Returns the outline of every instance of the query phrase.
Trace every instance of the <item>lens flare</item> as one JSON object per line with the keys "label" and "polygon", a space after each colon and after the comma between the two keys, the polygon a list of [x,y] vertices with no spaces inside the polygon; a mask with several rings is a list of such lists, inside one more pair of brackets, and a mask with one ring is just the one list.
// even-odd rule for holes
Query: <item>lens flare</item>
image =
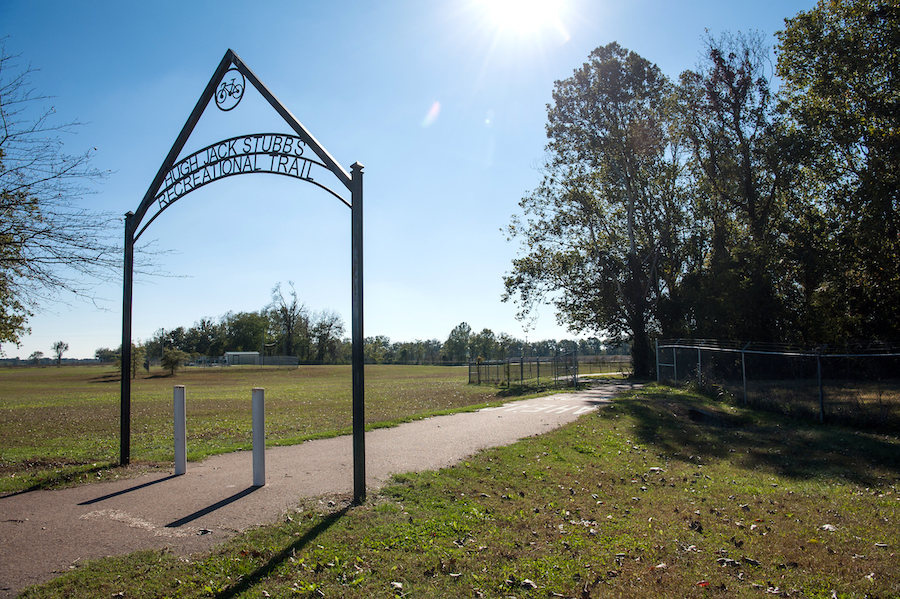
{"label": "lens flare", "polygon": [[440,113],[441,106],[439,101],[435,101],[430,108],[428,112],[422,122],[422,127],[426,128],[432,125],[437,119]]}

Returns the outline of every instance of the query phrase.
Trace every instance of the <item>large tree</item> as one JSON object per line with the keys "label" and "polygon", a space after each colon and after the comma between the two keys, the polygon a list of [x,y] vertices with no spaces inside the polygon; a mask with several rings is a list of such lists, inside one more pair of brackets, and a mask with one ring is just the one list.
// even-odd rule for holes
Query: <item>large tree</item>
{"label": "large tree", "polygon": [[470,357],[468,353],[470,337],[472,333],[471,327],[467,323],[463,322],[453,328],[443,346],[446,359],[452,362],[466,362]]}
{"label": "large tree", "polygon": [[470,356],[476,360],[482,359],[489,360],[500,358],[498,345],[496,336],[490,329],[486,328],[479,333],[470,336],[469,340]]}
{"label": "large tree", "polygon": [[168,370],[170,375],[174,375],[176,371],[184,366],[191,358],[189,354],[179,349],[167,348],[164,351],[161,361],[161,366],[166,370]]}
{"label": "large tree", "polygon": [[223,323],[216,323],[212,318],[201,318],[201,320],[195,323],[186,333],[187,348],[184,350],[194,353],[212,358],[220,356],[224,353],[226,340],[225,333],[226,328]]}
{"label": "large tree", "polygon": [[692,262],[680,295],[686,325],[677,334],[703,337],[768,341],[780,340],[785,335],[783,272],[779,272],[779,247],[785,196],[793,171],[787,144],[781,142],[767,70],[769,51],[760,34],[725,34],[717,39],[708,35],[698,68],[682,73],[678,88],[680,133],[690,151],[691,184],[696,235],[691,241],[698,259]]}
{"label": "large tree", "polygon": [[63,341],[56,341],[52,346],[52,350],[58,367],[62,365],[61,364],[63,354],[69,350],[69,344]]}
{"label": "large tree", "polygon": [[225,350],[230,351],[259,351],[263,345],[269,322],[264,311],[260,313],[250,312],[229,313],[224,318],[226,329],[226,341]]}
{"label": "large tree", "polygon": [[588,61],[569,78],[555,83],[552,105],[548,105],[548,145],[544,179],[538,188],[519,203],[524,216],[513,216],[509,237],[521,238],[523,255],[514,260],[512,272],[505,277],[505,301],[515,297],[522,318],[528,318],[539,304],[550,300],[556,307],[558,320],[574,331],[596,333],[631,341],[635,374],[648,377],[652,369],[651,335],[660,328],[658,309],[661,298],[670,293],[680,271],[677,248],[684,211],[679,186],[680,165],[677,151],[669,136],[671,84],[656,65],[614,43],[593,50]]}
{"label": "large tree", "polygon": [[85,185],[102,175],[90,165],[91,154],[87,151],[73,155],[66,152],[62,136],[73,132],[79,123],[56,123],[54,109],[45,107],[48,98],[33,93],[29,84],[30,69],[18,67],[17,58],[6,53],[5,47],[0,46],[0,342],[18,343],[27,330],[27,318],[43,303],[63,299],[65,294],[90,298],[91,282],[111,279],[119,274],[121,258],[118,243],[120,224],[117,216],[89,211],[80,203],[87,190]]}
{"label": "large tree", "polygon": [[328,362],[333,363],[337,361],[341,342],[345,330],[343,321],[339,314],[332,310],[324,310],[313,317],[310,329],[310,334],[315,350],[315,361],[322,363]]}
{"label": "large tree", "polygon": [[293,282],[289,281],[290,292],[286,298],[279,282],[271,291],[272,301],[268,309],[268,317],[271,323],[270,331],[274,338],[281,342],[283,354],[287,356],[299,355],[301,359],[308,360],[312,357],[313,348],[310,338],[310,316],[305,304],[299,300]]}
{"label": "large tree", "polygon": [[785,21],[785,29],[779,33],[777,73],[783,80],[783,106],[795,134],[803,139],[809,151],[804,156],[805,187],[817,194],[817,202],[825,207],[824,222],[817,225],[831,236],[834,243],[827,268],[819,268],[823,279],[815,298],[821,318],[831,321],[830,341],[865,338],[900,340],[900,211],[900,77],[897,72],[900,61],[900,8],[894,0],[820,0],[814,8]]}
{"label": "large tree", "polygon": [[118,349],[116,353],[117,368],[122,372],[122,376],[127,376],[126,372],[130,368],[132,380],[136,378],[136,374],[140,366],[144,364],[146,359],[146,350],[144,346],[132,344],[131,353],[131,364],[126,366],[122,361],[121,356],[122,356],[121,345]]}

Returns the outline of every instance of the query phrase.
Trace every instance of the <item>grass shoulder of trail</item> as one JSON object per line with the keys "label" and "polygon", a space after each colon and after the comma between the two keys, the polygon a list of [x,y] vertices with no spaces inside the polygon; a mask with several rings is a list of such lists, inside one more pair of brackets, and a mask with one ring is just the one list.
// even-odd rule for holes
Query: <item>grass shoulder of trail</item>
{"label": "grass shoulder of trail", "polygon": [[[172,466],[174,450],[172,414],[173,385],[186,386],[188,460],[196,461],[212,455],[251,448],[252,428],[251,389],[265,388],[267,446],[290,445],[313,439],[350,433],[352,426],[351,366],[189,368],[170,377],[164,370],[142,371],[132,383],[131,420],[131,467],[118,467],[120,439],[120,374],[111,366],[66,366],[57,367],[0,369],[0,494],[60,487],[112,479]],[[366,428],[387,427],[414,419],[495,405],[509,396],[508,391],[490,386],[467,385],[467,368],[432,366],[375,365],[366,367]]]}
{"label": "grass shoulder of trail", "polygon": [[900,596],[900,532],[900,442],[896,437],[799,422],[722,403],[689,392],[651,385],[553,432],[479,454],[444,470],[398,476],[361,506],[350,506],[344,498],[325,498],[300,504],[276,524],[259,527],[209,552],[185,557],[158,550],[90,562],[49,583],[26,590],[22,597],[306,597],[310,598],[433,597],[543,598],[658,597],[747,597],[884,598]]}

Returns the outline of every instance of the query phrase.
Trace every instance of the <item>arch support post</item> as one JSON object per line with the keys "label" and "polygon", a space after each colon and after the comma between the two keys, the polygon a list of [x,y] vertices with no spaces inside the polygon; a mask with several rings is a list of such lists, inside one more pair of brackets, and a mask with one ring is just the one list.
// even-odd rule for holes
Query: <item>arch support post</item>
{"label": "arch support post", "polygon": [[361,505],[366,498],[365,441],[365,426],[364,343],[363,320],[363,165],[357,162],[351,166],[351,203],[352,215],[351,219],[352,243],[351,253],[352,267],[352,425],[354,476],[354,502]]}
{"label": "arch support post", "polygon": [[127,466],[130,462],[130,426],[131,404],[131,370],[132,354],[131,350],[132,328],[132,305],[133,283],[134,249],[134,213],[128,212],[125,216],[123,307],[123,316],[121,358],[120,429],[120,465]]}

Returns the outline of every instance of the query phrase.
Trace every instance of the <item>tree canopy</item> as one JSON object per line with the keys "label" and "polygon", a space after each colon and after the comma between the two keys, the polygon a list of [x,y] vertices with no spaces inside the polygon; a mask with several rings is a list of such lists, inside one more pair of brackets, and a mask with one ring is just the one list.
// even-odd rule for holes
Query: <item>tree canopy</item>
{"label": "tree canopy", "polygon": [[163,354],[161,361],[161,365],[164,369],[168,370],[170,375],[174,375],[176,371],[184,366],[190,359],[190,355],[183,351],[175,349],[166,349]]}
{"label": "tree canopy", "polygon": [[821,291],[812,306],[818,319],[827,319],[838,338],[900,338],[900,138],[900,77],[896,76],[900,58],[900,5],[882,0],[822,0],[814,8],[786,21],[785,29],[778,33],[778,74],[784,81],[782,108],[790,132],[804,142],[805,152],[799,156],[805,192],[821,214],[818,235],[826,239],[819,242],[829,259],[819,269]]}
{"label": "tree canopy", "polygon": [[57,341],[51,347],[58,366],[61,366],[62,358],[63,354],[69,350],[69,346],[67,342],[61,341]]}
{"label": "tree canopy", "polygon": [[900,62],[900,7],[876,0],[821,0],[815,8],[787,20],[776,47],[782,89],[772,90],[773,74],[764,37],[760,33],[707,35],[697,67],[671,82],[652,63],[614,43],[595,49],[570,78],[555,82],[552,104],[547,105],[547,153],[541,185],[520,201],[521,212],[512,217],[508,237],[520,240],[520,252],[506,276],[504,300],[515,300],[525,320],[539,303],[552,302],[560,322],[573,330],[631,342],[636,374],[651,375],[650,341],[654,336],[708,338],[772,342],[843,343],[854,340],[900,341],[900,174],[900,85],[894,71]]}
{"label": "tree canopy", "polygon": [[553,296],[559,320],[573,330],[631,338],[635,371],[644,377],[651,369],[650,336],[654,331],[653,317],[666,284],[666,271],[672,268],[671,242],[682,217],[676,148],[670,146],[666,128],[670,108],[671,84],[655,65],[613,42],[592,52],[584,66],[568,79],[556,82],[553,105],[548,107],[548,153],[542,185],[520,203],[527,220],[515,218],[509,230],[511,237],[522,237],[525,255],[513,261],[513,272],[505,278],[506,300],[517,295],[524,317],[549,294]]}

